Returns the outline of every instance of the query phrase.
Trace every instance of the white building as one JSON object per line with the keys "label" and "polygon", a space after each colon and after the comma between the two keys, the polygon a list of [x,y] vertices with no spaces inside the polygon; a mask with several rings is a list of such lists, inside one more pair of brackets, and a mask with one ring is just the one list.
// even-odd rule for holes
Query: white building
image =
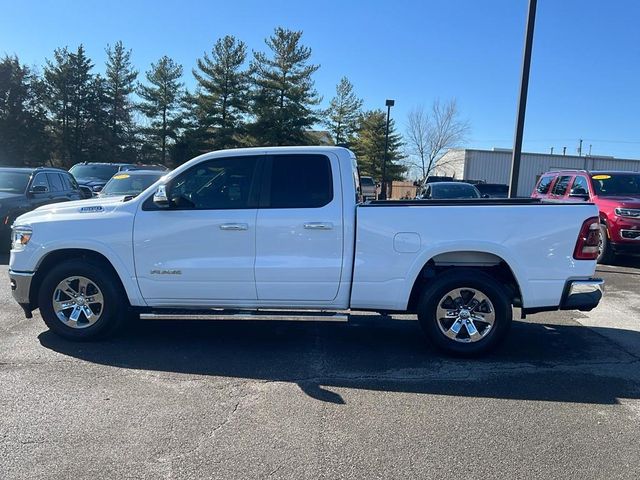
{"label": "white building", "polygon": [[[473,180],[479,180],[489,183],[509,184],[512,153],[511,149],[499,149],[495,148],[491,150],[467,149],[452,149],[445,153],[433,171],[432,175],[452,176],[456,179]],[[522,152],[520,173],[517,192],[519,196],[528,196],[532,191],[539,176],[548,171],[566,169],[606,170],[614,170],[640,172],[640,160],[620,159],[612,157],[564,155]]]}

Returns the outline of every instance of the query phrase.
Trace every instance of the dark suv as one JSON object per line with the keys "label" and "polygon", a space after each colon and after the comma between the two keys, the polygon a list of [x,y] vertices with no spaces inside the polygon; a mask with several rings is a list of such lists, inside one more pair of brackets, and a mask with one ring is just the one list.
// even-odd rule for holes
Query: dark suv
{"label": "dark suv", "polygon": [[110,163],[88,162],[83,162],[74,165],[69,171],[75,178],[79,185],[88,187],[94,193],[100,192],[107,182],[117,173],[122,171],[139,170],[154,170],[167,171],[166,167],[159,165],[148,165],[125,163]]}
{"label": "dark suv", "polygon": [[8,168],[0,167],[0,249],[5,251],[9,244],[11,235],[11,226],[16,217],[45,204],[82,199],[86,197],[73,177],[66,171],[54,168]]}

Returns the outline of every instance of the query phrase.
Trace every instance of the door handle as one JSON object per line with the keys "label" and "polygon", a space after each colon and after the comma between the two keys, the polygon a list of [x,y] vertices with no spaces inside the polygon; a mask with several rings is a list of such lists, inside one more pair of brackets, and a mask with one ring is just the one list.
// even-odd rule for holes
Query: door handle
{"label": "door handle", "polygon": [[309,222],[304,224],[304,228],[306,229],[317,230],[329,230],[333,229],[333,224],[329,222]]}
{"label": "door handle", "polygon": [[222,230],[229,231],[237,231],[248,230],[248,224],[244,223],[228,223],[226,224],[222,224],[218,227]]}

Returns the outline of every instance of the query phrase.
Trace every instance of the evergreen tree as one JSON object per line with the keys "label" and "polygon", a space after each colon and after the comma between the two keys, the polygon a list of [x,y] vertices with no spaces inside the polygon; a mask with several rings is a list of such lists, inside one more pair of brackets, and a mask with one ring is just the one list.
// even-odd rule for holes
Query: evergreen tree
{"label": "evergreen tree", "polygon": [[232,36],[227,35],[217,41],[210,54],[205,53],[203,58],[197,60],[197,68],[192,71],[198,83],[199,89],[195,96],[195,104],[198,114],[200,126],[211,132],[211,147],[215,149],[230,148],[238,146],[245,116],[248,110],[248,75],[242,68],[246,59],[246,44]]}
{"label": "evergreen tree", "polygon": [[183,70],[181,65],[164,55],[157,63],[152,63],[150,70],[146,72],[146,78],[150,85],[140,85],[137,92],[143,101],[139,105],[139,109],[149,120],[149,126],[143,130],[150,144],[149,148],[154,156],[165,165],[167,161],[167,155],[170,141],[176,139],[181,122],[181,109],[183,94],[183,84],[180,80]]}
{"label": "evergreen tree", "polygon": [[6,56],[0,60],[0,165],[13,166],[25,166],[40,165],[46,162],[48,158],[48,140],[46,132],[46,113],[42,105],[42,91],[40,78],[27,67],[20,65],[18,58]]}
{"label": "evergreen tree", "polygon": [[135,83],[138,73],[133,67],[131,61],[131,50],[126,50],[122,42],[118,41],[113,47],[107,46],[106,76],[104,84],[105,89],[106,107],[108,114],[109,143],[108,148],[113,161],[122,160],[132,160],[133,150],[134,123],[132,115],[134,106],[130,96],[135,90]]}
{"label": "evergreen tree", "polygon": [[81,161],[96,160],[89,156],[87,146],[93,139],[88,138],[88,130],[91,113],[97,106],[90,104],[95,97],[92,91],[94,84],[95,77],[91,72],[93,65],[86,55],[83,45],[80,45],[75,53],[69,52],[67,48],[54,50],[54,61],[48,61],[44,71],[47,103],[53,125],[55,157],[58,162],[67,167]]}
{"label": "evergreen tree", "polygon": [[321,99],[314,87],[312,76],[320,66],[307,63],[311,55],[311,49],[301,44],[302,31],[292,31],[278,27],[272,36],[265,41],[272,54],[271,59],[263,52],[255,52],[251,68],[254,87],[252,102],[252,113],[256,119],[252,127],[252,133],[259,145],[307,145],[311,140],[306,132],[318,119],[313,107],[319,104]]}
{"label": "evergreen tree", "polygon": [[323,123],[326,125],[335,143],[340,144],[346,143],[353,135],[357,129],[363,101],[356,96],[353,90],[353,84],[344,76],[336,87],[336,96],[331,100],[329,108],[325,112],[325,118]]}
{"label": "evergreen tree", "polygon": [[[351,147],[357,155],[361,174],[370,176],[378,181],[382,181],[386,126],[386,113],[381,110],[372,110],[362,114],[359,121],[359,127],[351,143]],[[402,145],[401,136],[395,132],[394,120],[390,121],[389,131],[388,154],[386,168],[386,181],[401,180],[406,169],[403,165],[397,163],[402,157]]]}

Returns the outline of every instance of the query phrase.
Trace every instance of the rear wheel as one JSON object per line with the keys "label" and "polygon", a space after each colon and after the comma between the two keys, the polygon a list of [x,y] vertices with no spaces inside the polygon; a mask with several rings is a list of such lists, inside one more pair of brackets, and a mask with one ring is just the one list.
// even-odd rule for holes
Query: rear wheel
{"label": "rear wheel", "polygon": [[119,286],[119,280],[102,265],[95,264],[91,261],[73,259],[53,268],[43,280],[38,293],[38,303],[43,320],[52,331],[66,338],[77,340],[92,340],[106,336],[114,332],[127,316],[129,309],[127,297]]}
{"label": "rear wheel", "polygon": [[444,273],[422,293],[418,309],[418,317],[422,328],[429,340],[439,349],[447,353],[462,356],[471,356],[483,354],[495,348],[505,338],[512,321],[512,309],[511,304],[503,286],[492,277],[482,272],[469,269],[458,269]]}
{"label": "rear wheel", "polygon": [[600,238],[599,242],[598,251],[597,263],[602,264],[609,264],[613,262],[615,258],[615,254],[612,249],[610,243],[607,229],[606,225],[600,225]]}

